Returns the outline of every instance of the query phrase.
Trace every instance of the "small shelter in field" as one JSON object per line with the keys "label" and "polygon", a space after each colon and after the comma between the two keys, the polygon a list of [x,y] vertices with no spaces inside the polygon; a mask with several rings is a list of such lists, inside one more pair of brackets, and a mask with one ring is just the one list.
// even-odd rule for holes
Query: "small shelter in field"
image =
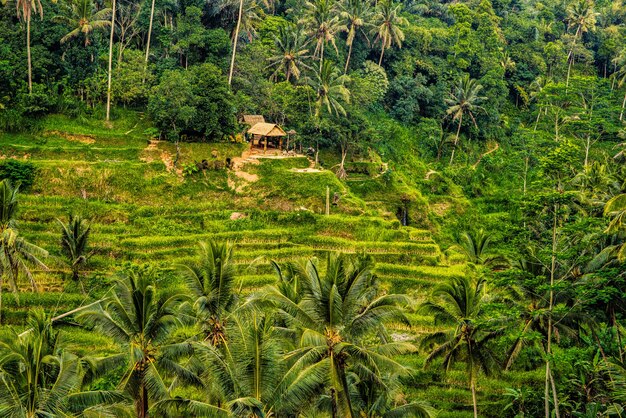
{"label": "small shelter in field", "polygon": [[263,122],[260,122],[253,125],[246,133],[252,136],[251,142],[251,146],[254,146],[256,140],[258,145],[260,145],[262,140],[264,149],[267,150],[268,143],[268,139],[274,140],[278,137],[278,148],[282,149],[283,138],[287,136],[287,134],[281,127],[276,124]]}

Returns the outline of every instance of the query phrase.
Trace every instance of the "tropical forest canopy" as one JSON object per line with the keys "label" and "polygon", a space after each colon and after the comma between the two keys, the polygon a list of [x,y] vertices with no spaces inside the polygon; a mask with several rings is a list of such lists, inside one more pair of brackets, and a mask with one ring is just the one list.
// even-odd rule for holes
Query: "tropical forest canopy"
{"label": "tropical forest canopy", "polygon": [[[626,3],[622,0],[5,0],[0,8],[0,417],[188,417],[605,417],[626,415]],[[260,115],[288,132],[279,142],[250,142],[244,115]]]}

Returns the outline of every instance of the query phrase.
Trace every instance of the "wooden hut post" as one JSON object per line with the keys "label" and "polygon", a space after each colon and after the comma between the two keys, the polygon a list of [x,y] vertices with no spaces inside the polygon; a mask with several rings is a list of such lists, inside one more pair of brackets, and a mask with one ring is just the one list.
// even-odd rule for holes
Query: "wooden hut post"
{"label": "wooden hut post", "polygon": [[267,136],[265,136],[264,147],[264,153],[265,153],[267,149],[268,141]]}

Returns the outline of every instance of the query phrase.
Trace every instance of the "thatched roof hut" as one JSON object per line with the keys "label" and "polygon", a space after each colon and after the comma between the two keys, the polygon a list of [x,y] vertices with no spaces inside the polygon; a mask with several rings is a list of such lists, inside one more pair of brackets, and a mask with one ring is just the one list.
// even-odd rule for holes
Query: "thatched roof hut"
{"label": "thatched roof hut", "polygon": [[278,147],[282,150],[282,137],[288,136],[283,129],[279,126],[275,124],[262,122],[263,123],[257,123],[253,126],[246,132],[252,136],[251,144],[251,148],[254,144],[255,139],[258,139],[258,144],[260,145],[262,139],[265,139],[264,144],[264,150],[267,150],[268,142],[268,138],[278,138],[279,142]]}
{"label": "thatched roof hut", "polygon": [[264,123],[257,123],[253,126],[246,132],[249,134],[256,135],[264,137],[278,137],[287,136],[284,130],[279,126],[275,124],[271,123],[267,123],[263,122]]}

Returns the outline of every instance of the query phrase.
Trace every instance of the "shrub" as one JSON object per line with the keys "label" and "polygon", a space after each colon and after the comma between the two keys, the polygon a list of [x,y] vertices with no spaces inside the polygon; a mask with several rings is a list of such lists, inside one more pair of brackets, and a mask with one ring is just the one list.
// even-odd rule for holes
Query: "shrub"
{"label": "shrub", "polygon": [[0,180],[9,179],[13,185],[20,184],[22,189],[29,189],[32,185],[34,181],[36,173],[36,168],[32,163],[11,159],[0,163]]}

